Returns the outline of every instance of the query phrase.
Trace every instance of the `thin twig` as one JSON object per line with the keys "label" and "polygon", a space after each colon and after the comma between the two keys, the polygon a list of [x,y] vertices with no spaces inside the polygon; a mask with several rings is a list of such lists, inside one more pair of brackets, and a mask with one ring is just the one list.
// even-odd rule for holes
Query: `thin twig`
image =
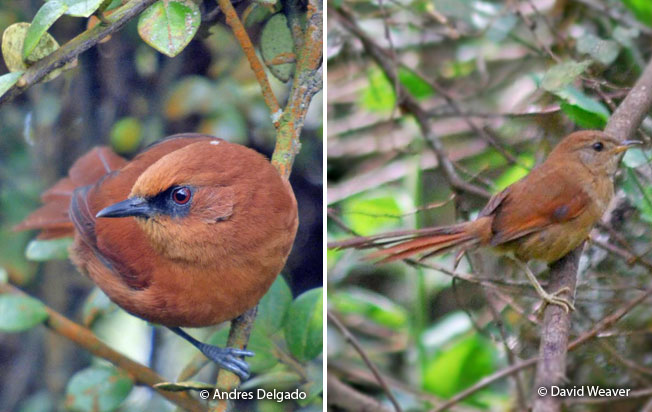
{"label": "thin twig", "polygon": [[[323,28],[321,6],[321,2],[314,0],[309,1],[306,19],[306,27],[303,40],[303,49],[298,51],[298,57],[294,80],[286,108],[282,112],[273,94],[263,67],[256,55],[248,35],[229,0],[217,0],[227,18],[227,22],[231,27],[239,41],[261,86],[265,99],[272,113],[273,121],[277,128],[275,149],[272,158],[272,163],[284,179],[289,179],[294,159],[300,148],[299,138],[307,112],[313,96],[321,89],[321,57]],[[243,348],[247,345],[256,314],[256,307],[232,321],[227,346],[232,347]],[[225,390],[237,388],[241,380],[235,375],[227,371],[221,371],[216,386]],[[227,410],[229,402],[219,402],[211,412],[222,412]]]}
{"label": "thin twig", "polygon": [[256,54],[253,44],[234,8],[230,0],[217,0],[220,7],[226,18],[226,22],[231,28],[235,37],[240,45],[262,90],[263,97],[271,113],[273,123],[277,129],[279,125],[278,118],[281,111],[279,104],[272,90],[264,67]]}
{"label": "thin twig", "polygon": [[328,404],[336,406],[346,411],[365,412],[391,412],[391,410],[380,403],[373,398],[359,392],[342,382],[332,374],[328,373],[327,378]]}
{"label": "thin twig", "polygon": [[[88,329],[70,320],[56,311],[46,306],[48,317],[44,325],[54,332],[74,342],[95,356],[105,359],[126,372],[132,377],[135,383],[151,387],[162,396],[178,406],[192,412],[205,412],[206,407],[186,393],[165,391],[154,387],[157,383],[168,381],[149,368],[126,357],[108,346],[99,339]],[[7,283],[0,283],[0,293],[26,295],[21,290]]]}
{"label": "thin twig", "polygon": [[[564,379],[567,355],[566,344],[570,331],[570,313],[566,313],[556,305],[549,305],[545,310],[540,346],[540,354],[535,377],[535,386],[546,386],[563,384]],[[636,131],[652,106],[652,60],[651,60],[632,89],[621,103],[610,119],[605,129],[606,133],[624,140],[630,138]],[[574,295],[577,278],[577,270],[583,244],[551,267],[550,276],[550,287],[557,291],[567,287]],[[561,407],[561,398],[549,396],[544,397],[534,396],[533,401],[533,411],[559,411]]]}
{"label": "thin twig", "polygon": [[402,412],[401,406],[389,388],[387,384],[376,367],[366,354],[366,353],[355,337],[349,331],[343,323],[330,311],[328,311],[327,316],[329,320],[342,334],[347,342],[356,350],[367,366],[371,371],[379,384],[394,406],[394,409],[398,412]]}
{"label": "thin twig", "polygon": [[[445,403],[430,411],[431,412],[441,412],[458,403],[472,394],[497,381],[521,370],[535,365],[540,358],[538,356],[520,362],[499,371],[482,379],[475,384],[453,396]],[[645,293],[627,303],[627,305],[601,320],[592,328],[570,343],[565,349],[571,351],[579,347],[588,341],[594,338],[602,331],[610,327],[617,322],[634,308],[652,295],[652,289],[648,289]]]}
{"label": "thin twig", "polygon": [[[401,99],[400,104],[402,109],[412,114],[418,123],[425,141],[430,148],[434,152],[448,182],[452,188],[468,192],[481,197],[489,198],[491,194],[485,189],[464,181],[457,173],[446,153],[438,137],[434,135],[431,125],[431,120],[429,115],[404,87],[399,81],[398,85],[400,92],[397,97]],[[332,13],[342,24],[344,28],[360,40],[364,48],[392,83],[397,79],[398,75],[396,68],[390,63],[391,57],[388,51],[380,46],[365,32],[360,28],[355,19],[345,7],[341,6]]]}

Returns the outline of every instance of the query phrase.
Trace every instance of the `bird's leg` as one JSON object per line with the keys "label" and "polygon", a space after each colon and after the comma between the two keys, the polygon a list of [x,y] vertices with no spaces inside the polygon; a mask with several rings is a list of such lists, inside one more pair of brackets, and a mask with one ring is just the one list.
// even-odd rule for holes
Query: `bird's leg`
{"label": "bird's leg", "polygon": [[245,356],[251,357],[255,354],[251,351],[234,348],[223,348],[201,342],[194,338],[178,327],[169,327],[169,329],[189,342],[203,353],[209,359],[215,362],[218,366],[231,372],[239,376],[241,380],[247,380],[250,374],[249,367],[246,361],[238,357]]}
{"label": "bird's leg", "polygon": [[527,275],[528,279],[535,289],[538,295],[540,296],[544,303],[540,310],[543,310],[547,304],[552,304],[560,306],[568,313],[575,310],[574,306],[568,299],[557,296],[566,292],[570,292],[570,287],[564,287],[552,293],[546,292],[540,284],[528,266],[528,265],[515,258],[514,260],[517,265],[522,268]]}

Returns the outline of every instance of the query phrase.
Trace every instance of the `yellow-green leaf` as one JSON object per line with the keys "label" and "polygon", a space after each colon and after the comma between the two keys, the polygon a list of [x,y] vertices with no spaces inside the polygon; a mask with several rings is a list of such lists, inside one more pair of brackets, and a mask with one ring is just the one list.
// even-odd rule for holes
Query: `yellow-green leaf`
{"label": "yellow-green leaf", "polygon": [[196,33],[201,22],[200,8],[191,0],[157,1],[140,15],[138,26],[138,32],[144,41],[158,51],[170,57],[174,57],[182,51],[192,39]]}
{"label": "yellow-green leaf", "polygon": [[26,60],[38,45],[41,39],[56,20],[64,14],[67,10],[68,6],[64,0],[51,0],[44,4],[43,4],[34,17],[30,26],[27,31],[23,46],[23,52],[22,56],[23,60]]}
{"label": "yellow-green leaf", "polygon": [[261,53],[266,64],[270,71],[275,77],[284,82],[288,81],[294,72],[295,68],[295,63],[281,63],[294,56],[294,41],[288,25],[286,16],[282,13],[277,13],[270,18],[265,25],[262,32],[260,44]]}
{"label": "yellow-green leaf", "polygon": [[5,75],[0,76],[0,96],[4,95],[20,78],[24,72],[22,71],[16,71],[16,72],[4,74]]}
{"label": "yellow-green leaf", "polygon": [[[28,57],[27,61],[24,61],[22,57],[25,38],[30,27],[30,23],[20,22],[10,25],[4,32],[2,38],[2,54],[6,65],[11,72],[24,71],[33,63],[47,56],[59,48],[57,41],[47,32],[41,37],[38,43]],[[65,69],[72,67],[76,64],[76,59],[62,68],[53,71],[45,77],[43,81],[49,81],[57,77]]]}
{"label": "yellow-green leaf", "polygon": [[68,383],[66,392],[65,405],[68,410],[79,412],[108,412],[117,409],[123,401],[130,393],[133,386],[133,382],[127,373],[111,366],[95,366],[83,370],[75,374]]}
{"label": "yellow-green leaf", "polygon": [[291,306],[286,319],[285,330],[285,338],[291,353],[299,360],[306,361],[313,359],[322,352],[323,342],[322,332],[323,328],[323,288],[315,288],[303,293],[295,299]]}

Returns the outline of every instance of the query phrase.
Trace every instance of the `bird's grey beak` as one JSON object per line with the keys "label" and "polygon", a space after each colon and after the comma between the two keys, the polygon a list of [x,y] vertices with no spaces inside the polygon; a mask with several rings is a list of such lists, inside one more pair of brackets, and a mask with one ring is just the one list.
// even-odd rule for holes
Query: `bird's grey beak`
{"label": "bird's grey beak", "polygon": [[128,217],[132,216],[137,217],[148,217],[152,216],[154,211],[145,198],[137,197],[133,198],[129,198],[125,200],[109,206],[101,210],[96,214],[96,218],[103,218],[101,217],[109,218]]}
{"label": "bird's grey beak", "polygon": [[621,142],[621,145],[617,146],[616,147],[614,152],[619,153],[623,152],[636,145],[641,145],[644,143],[643,142],[636,140],[626,140]]}

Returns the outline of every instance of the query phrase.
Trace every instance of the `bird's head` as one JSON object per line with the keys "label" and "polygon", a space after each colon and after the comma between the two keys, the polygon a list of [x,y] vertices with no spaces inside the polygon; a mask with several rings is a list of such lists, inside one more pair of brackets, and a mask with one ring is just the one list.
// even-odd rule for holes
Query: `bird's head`
{"label": "bird's head", "polygon": [[[239,242],[249,247],[267,236],[280,225],[278,221],[285,215],[296,217],[296,206],[291,192],[271,164],[260,154],[243,146],[216,139],[204,139],[167,154],[148,167],[136,180],[127,199],[104,208],[97,214],[98,218],[134,217],[157,251],[169,258],[210,264],[223,255],[239,248]],[[257,232],[252,231],[252,223],[257,226]]]}
{"label": "bird's head", "polygon": [[620,140],[601,131],[595,130],[587,130],[572,133],[562,140],[553,150],[550,154],[549,159],[572,160],[579,161],[595,174],[602,174],[613,175],[616,171],[623,152],[635,145],[642,144],[642,142],[634,140]]}

